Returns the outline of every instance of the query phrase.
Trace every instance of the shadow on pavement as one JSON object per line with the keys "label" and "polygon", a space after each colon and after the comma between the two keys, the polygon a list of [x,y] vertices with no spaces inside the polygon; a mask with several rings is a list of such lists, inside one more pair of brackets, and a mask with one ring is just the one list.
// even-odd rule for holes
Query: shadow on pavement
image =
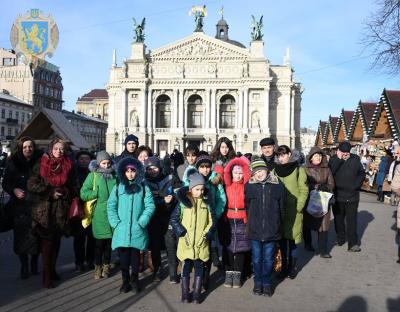
{"label": "shadow on pavement", "polygon": [[400,297],[396,298],[398,299],[394,298],[388,298],[387,301],[387,311],[392,312],[399,312],[400,310]]}
{"label": "shadow on pavement", "polygon": [[362,312],[367,312],[367,303],[365,299],[363,297],[359,296],[352,296],[348,298],[347,298],[340,306],[337,311],[340,312],[355,312],[353,311]]}

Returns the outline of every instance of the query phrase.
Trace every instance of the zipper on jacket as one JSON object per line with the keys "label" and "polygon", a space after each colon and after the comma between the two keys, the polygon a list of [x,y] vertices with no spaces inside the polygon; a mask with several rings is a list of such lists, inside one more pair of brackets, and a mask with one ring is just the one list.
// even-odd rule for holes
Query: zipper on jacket
{"label": "zipper on jacket", "polygon": [[262,223],[263,235],[265,232],[265,220],[264,215],[265,199],[265,184],[262,184],[262,204],[261,208],[262,212]]}
{"label": "zipper on jacket", "polygon": [[194,202],[195,215],[194,232],[193,240],[193,244],[194,258],[196,254],[195,249],[196,251],[196,236],[197,220],[197,212],[198,214],[197,208],[198,204],[197,203],[198,199],[197,198]]}
{"label": "zipper on jacket", "polygon": [[[236,218],[232,219],[234,220],[234,242],[233,251],[235,254],[236,250]],[[237,213],[237,201],[236,203],[237,197],[237,193],[238,195],[237,191],[236,186],[235,184],[235,192],[234,203],[235,213]]]}

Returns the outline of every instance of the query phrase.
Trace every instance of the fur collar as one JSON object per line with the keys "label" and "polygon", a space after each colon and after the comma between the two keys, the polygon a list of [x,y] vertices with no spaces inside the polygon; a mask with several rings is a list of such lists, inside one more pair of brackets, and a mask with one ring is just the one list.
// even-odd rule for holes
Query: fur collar
{"label": "fur collar", "polygon": [[[185,206],[185,207],[192,208],[192,203],[189,198],[187,193],[189,192],[189,188],[188,186],[184,186],[179,189],[178,190],[176,193],[177,198],[179,202]],[[206,187],[203,196],[203,198],[205,202],[208,206],[211,206],[212,200],[212,195]]]}

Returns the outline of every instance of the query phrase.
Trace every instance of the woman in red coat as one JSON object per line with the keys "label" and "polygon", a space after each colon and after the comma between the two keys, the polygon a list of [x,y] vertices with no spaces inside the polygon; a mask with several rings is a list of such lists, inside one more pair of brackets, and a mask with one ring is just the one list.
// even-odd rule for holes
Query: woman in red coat
{"label": "woman in red coat", "polygon": [[224,169],[224,177],[227,200],[227,208],[222,219],[221,234],[220,238],[224,248],[224,253],[226,254],[225,265],[226,270],[224,287],[230,287],[237,288],[241,287],[242,275],[245,261],[246,253],[251,250],[251,246],[246,234],[246,228],[247,218],[244,197],[244,187],[251,177],[251,173],[249,167],[249,162],[247,158],[243,157],[231,159]]}

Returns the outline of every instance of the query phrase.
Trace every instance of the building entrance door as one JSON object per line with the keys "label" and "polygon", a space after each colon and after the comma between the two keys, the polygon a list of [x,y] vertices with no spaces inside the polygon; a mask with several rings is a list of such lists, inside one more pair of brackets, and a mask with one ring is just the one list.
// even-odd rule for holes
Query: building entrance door
{"label": "building entrance door", "polygon": [[168,140],[157,140],[157,151],[160,158],[164,158],[168,151]]}

